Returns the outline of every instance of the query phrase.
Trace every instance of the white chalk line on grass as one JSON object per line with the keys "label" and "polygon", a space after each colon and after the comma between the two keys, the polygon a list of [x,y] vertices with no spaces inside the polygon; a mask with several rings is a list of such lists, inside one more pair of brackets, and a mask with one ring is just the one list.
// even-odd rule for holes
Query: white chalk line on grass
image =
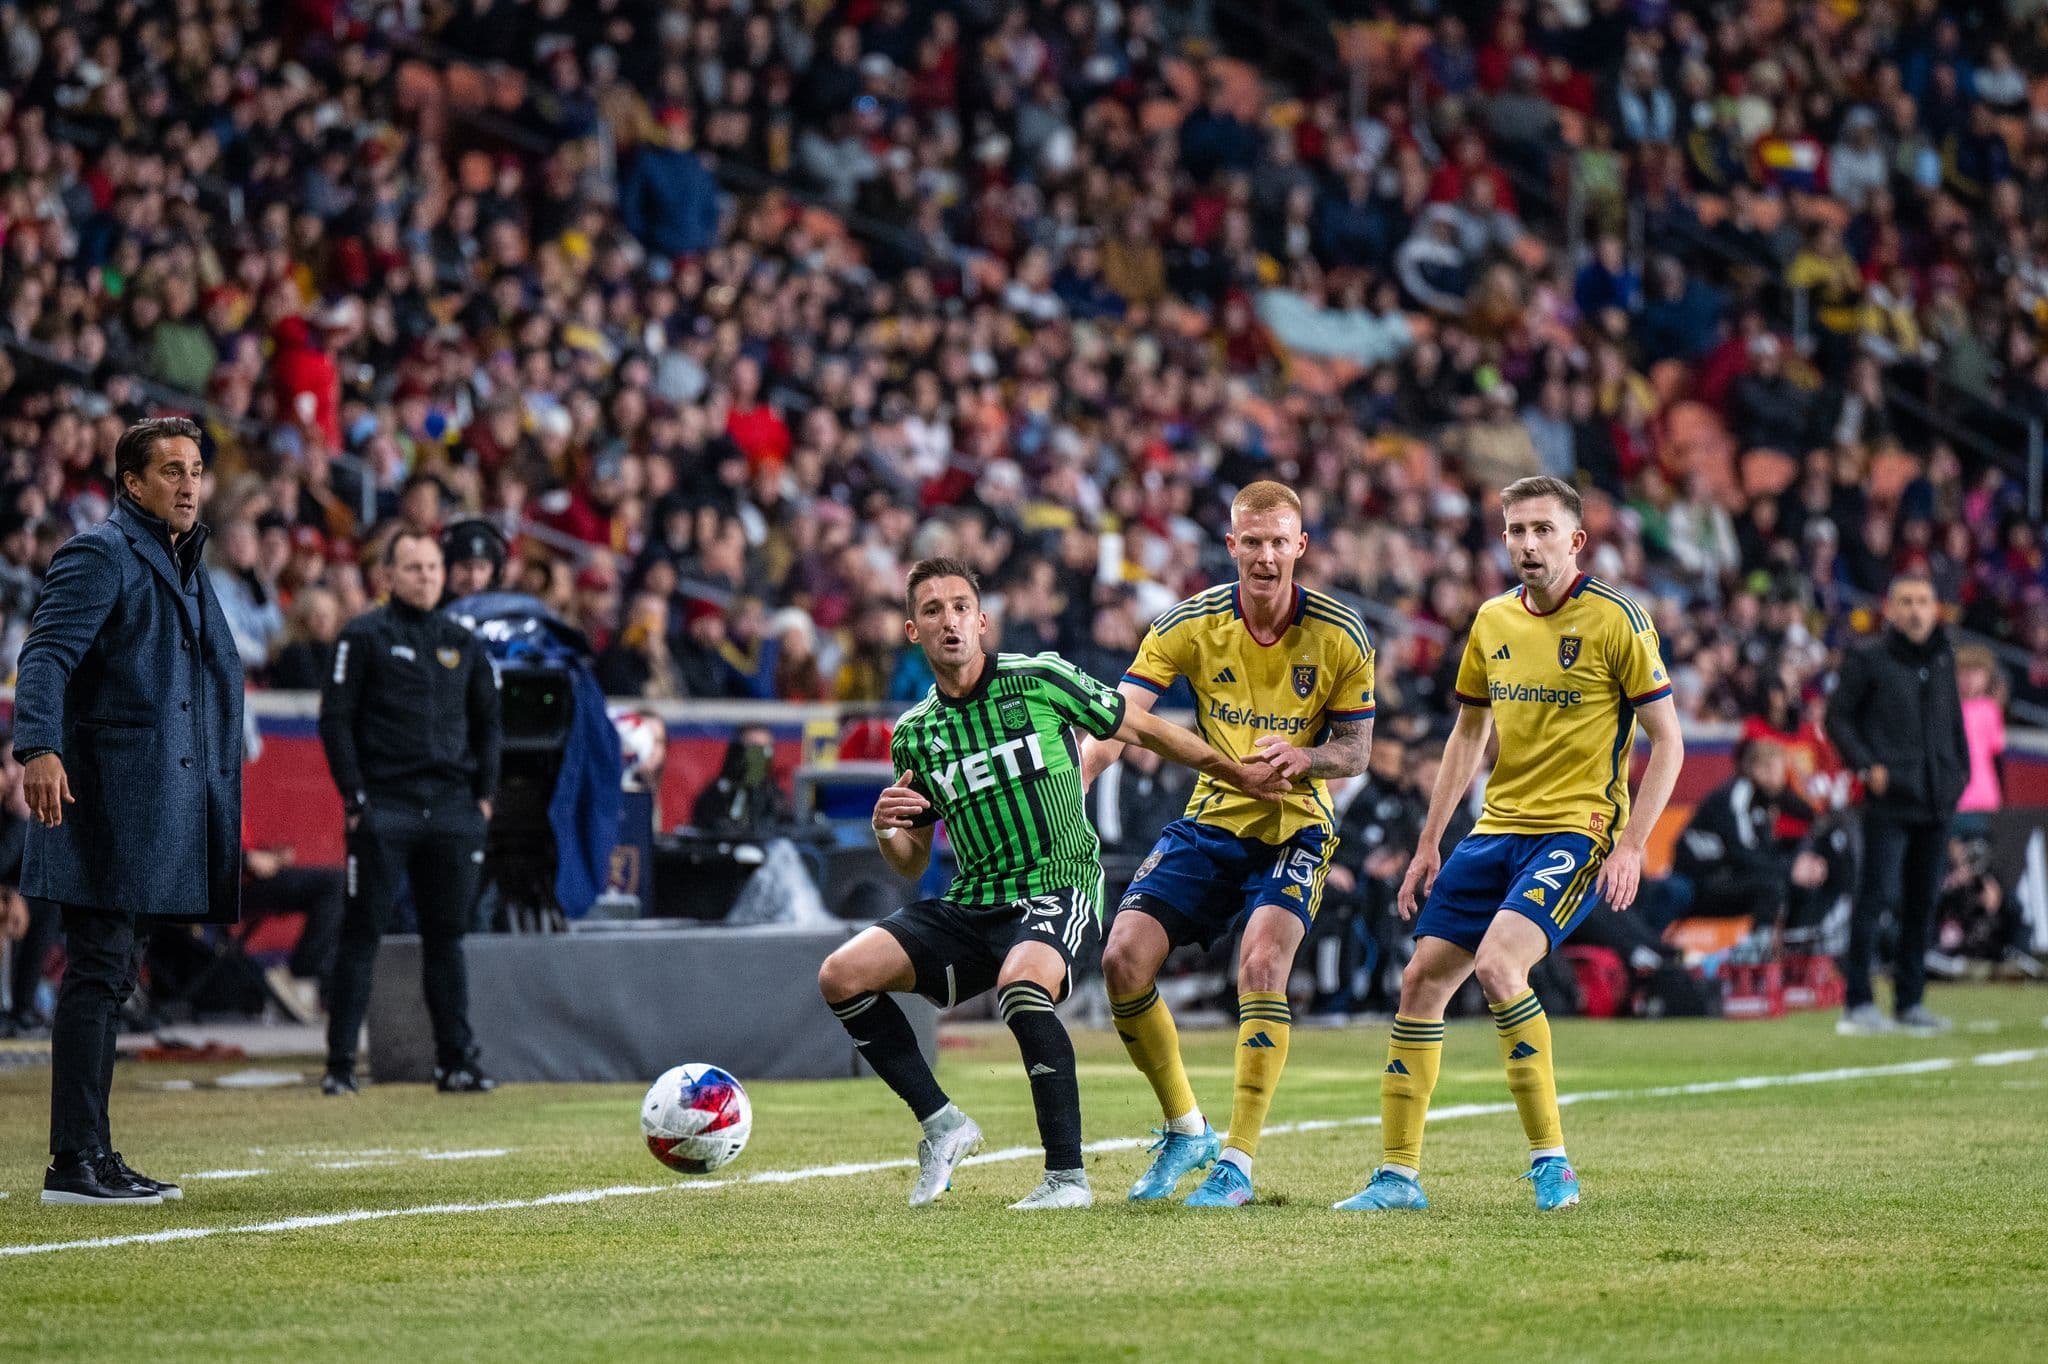
{"label": "white chalk line on grass", "polygon": [[[512,1154],[516,1148],[476,1148],[472,1149],[399,1151],[394,1149],[377,1149],[351,1153],[322,1150],[277,1152],[285,1156],[348,1155],[352,1158],[312,1162],[309,1168],[330,1171],[396,1166],[412,1161],[443,1162],[498,1158]],[[240,1168],[194,1172],[179,1176],[187,1180],[229,1180],[262,1177],[274,1173],[270,1168]],[[253,1154],[264,1154],[263,1148],[249,1148]]]}
{"label": "white chalk line on grass", "polygon": [[[191,1227],[77,1240],[0,1246],[0,1257],[17,1257],[73,1250],[103,1249],[204,1239],[225,1235],[275,1234],[406,1217],[479,1214],[598,1202],[606,1199],[685,1191],[705,1192],[744,1185],[782,1184],[916,1167],[915,1159],[892,1159],[760,1172],[740,1178],[697,1180],[650,1185],[621,1185],[563,1192],[534,1198],[342,1211],[224,1227]],[[2001,1067],[2048,1058],[2048,1047],[1894,1063],[1643,1088],[1584,1091],[1558,1096],[1562,1105],[1614,1100],[1702,1096],[1777,1088],[1931,1074],[1970,1066]],[[1380,1125],[1378,1115],[1275,1124],[1264,1129],[1265,1137]],[[1454,1104],[1431,1110],[1429,1122],[1514,1113],[1514,1103]],[[1039,1157],[1039,1147],[1012,1147],[971,1157],[965,1164],[989,1164]],[[1115,1138],[1088,1143],[1082,1148],[1089,1153],[1124,1151],[1148,1144],[1144,1138]]]}

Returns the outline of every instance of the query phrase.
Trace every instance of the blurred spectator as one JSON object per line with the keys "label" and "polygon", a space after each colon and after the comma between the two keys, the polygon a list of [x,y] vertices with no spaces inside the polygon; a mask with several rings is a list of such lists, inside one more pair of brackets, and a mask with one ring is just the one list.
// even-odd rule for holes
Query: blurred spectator
{"label": "blurred spectator", "polygon": [[326,683],[331,667],[335,642],[345,621],[338,597],[327,589],[316,587],[302,591],[294,601],[281,647],[269,670],[270,685],[283,690],[317,691]]}
{"label": "blurred spectator", "polygon": [[766,726],[752,725],[742,727],[731,739],[718,776],[699,795],[693,807],[692,826],[703,832],[721,835],[759,835],[793,822],[794,814],[773,773],[774,735]]}

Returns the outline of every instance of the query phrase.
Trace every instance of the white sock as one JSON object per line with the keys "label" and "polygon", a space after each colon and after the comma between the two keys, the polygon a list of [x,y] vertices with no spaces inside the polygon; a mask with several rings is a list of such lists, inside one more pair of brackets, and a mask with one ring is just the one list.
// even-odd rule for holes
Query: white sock
{"label": "white sock", "polygon": [[1552,1148],[1543,1148],[1532,1150],[1531,1157],[1531,1165],[1546,1159],[1566,1160],[1566,1151],[1563,1146]]}
{"label": "white sock", "polygon": [[1225,1147],[1219,1157],[1220,1161],[1234,1166],[1249,1179],[1252,1169],[1252,1157],[1236,1148]]}
{"label": "white sock", "polygon": [[1419,1179],[1419,1170],[1394,1163],[1386,1163],[1380,1168],[1387,1172],[1399,1175],[1412,1181]]}
{"label": "white sock", "polygon": [[1207,1125],[1201,1110],[1196,1108],[1183,1115],[1167,1120],[1166,1131],[1171,1134],[1190,1135],[1200,1135]]}
{"label": "white sock", "polygon": [[966,1115],[953,1103],[949,1101],[939,1110],[920,1122],[925,1134],[928,1138],[936,1140],[966,1121]]}

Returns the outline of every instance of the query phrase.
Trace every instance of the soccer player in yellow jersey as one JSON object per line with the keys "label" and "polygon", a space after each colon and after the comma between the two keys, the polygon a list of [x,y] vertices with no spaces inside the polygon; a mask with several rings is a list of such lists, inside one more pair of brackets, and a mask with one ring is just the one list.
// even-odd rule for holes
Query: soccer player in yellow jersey
{"label": "soccer player in yellow jersey", "polygon": [[[1382,1082],[1383,1162],[1364,1191],[1335,1206],[1341,1210],[1427,1207],[1418,1177],[1424,1122],[1441,1061],[1444,1009],[1467,976],[1476,973],[1493,1015],[1509,1085],[1532,1151],[1531,1178],[1542,1211],[1578,1203],[1579,1183],[1565,1156],[1547,1018],[1528,982],[1529,969],[1568,936],[1600,898],[1625,911],[1636,897],[1646,840],[1670,796],[1683,760],[1680,728],[1653,626],[1635,602],[1576,567],[1585,540],[1577,490],[1555,478],[1530,476],[1503,489],[1504,542],[1521,581],[1515,590],[1484,603],[1475,616],[1455,683],[1460,710],[1397,903],[1403,919],[1414,919],[1415,953],[1406,970]],[[1472,784],[1494,726],[1500,745],[1479,822],[1440,867],[1439,848],[1448,821]],[[1638,721],[1654,745],[1631,818],[1628,784],[1633,732]],[[1428,899],[1416,916],[1418,890]]]}
{"label": "soccer player in yellow jersey", "polygon": [[[1105,944],[1102,963],[1116,1027],[1134,1062],[1156,1090],[1166,1120],[1152,1165],[1129,1192],[1135,1200],[1164,1199],[1192,1170],[1214,1166],[1186,1206],[1234,1208],[1252,1200],[1251,1162],[1288,1051],[1291,1025],[1286,989],[1294,957],[1317,911],[1336,840],[1324,779],[1355,775],[1367,766],[1374,711],[1374,650],[1359,616],[1334,599],[1294,584],[1293,566],[1306,547],[1299,497],[1283,485],[1265,480],[1247,486],[1234,498],[1228,545],[1239,579],[1190,598],[1156,619],[1119,687],[1129,707],[1147,711],[1178,677],[1187,677],[1196,698],[1198,730],[1233,761],[1265,762],[1294,788],[1281,802],[1252,800],[1203,776],[1183,818],[1167,826],[1122,900]],[[1212,943],[1244,921],[1239,958],[1239,1032],[1228,1142],[1220,1141],[1198,1107],[1181,1059],[1174,1019],[1155,988],[1156,975],[1173,946]],[[1121,743],[1089,740],[1083,754],[1084,781],[1115,762]]]}

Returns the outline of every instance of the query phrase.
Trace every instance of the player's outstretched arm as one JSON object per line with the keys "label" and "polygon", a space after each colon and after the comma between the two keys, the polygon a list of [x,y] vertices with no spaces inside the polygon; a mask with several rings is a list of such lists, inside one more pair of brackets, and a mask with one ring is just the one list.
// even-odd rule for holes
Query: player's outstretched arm
{"label": "player's outstretched arm", "polygon": [[1414,917],[1421,899],[1432,887],[1441,863],[1440,844],[1454,811],[1465,798],[1478,771],[1492,727],[1491,711],[1485,707],[1461,705],[1452,734],[1446,742],[1423,828],[1418,836],[1416,850],[1397,896],[1397,908],[1404,922]]}
{"label": "player's outstretched arm", "polygon": [[1358,775],[1366,770],[1370,753],[1374,721],[1369,719],[1333,723],[1325,743],[1309,748],[1296,748],[1279,735],[1266,735],[1254,744],[1256,755],[1291,780],[1336,779]]}
{"label": "player's outstretched arm", "polygon": [[[1084,738],[1081,756],[1081,777],[1084,789],[1091,787],[1093,780],[1120,758],[1126,742],[1121,728],[1116,735],[1106,739],[1098,739],[1091,736]],[[1157,698],[1154,692],[1125,681],[1117,687],[1118,694],[1124,698],[1127,722],[1132,715],[1150,715]]]}
{"label": "player's outstretched arm", "polygon": [[903,772],[896,783],[882,791],[873,810],[872,821],[878,847],[893,870],[908,880],[921,876],[930,862],[933,824],[929,821],[930,801],[911,784],[911,773]]}
{"label": "player's outstretched arm", "polygon": [[1260,799],[1275,799],[1291,791],[1291,784],[1264,762],[1241,763],[1222,754],[1199,735],[1150,713],[1150,709],[1127,709],[1124,720],[1114,735],[1112,742],[1138,744],[1175,763],[1200,771],[1219,781]]}
{"label": "player's outstretched arm", "polygon": [[1636,716],[1654,747],[1633,803],[1628,824],[1604,862],[1596,882],[1596,892],[1617,912],[1630,908],[1638,892],[1646,844],[1670,798],[1684,760],[1682,729],[1674,701],[1668,696],[1637,709]]}

